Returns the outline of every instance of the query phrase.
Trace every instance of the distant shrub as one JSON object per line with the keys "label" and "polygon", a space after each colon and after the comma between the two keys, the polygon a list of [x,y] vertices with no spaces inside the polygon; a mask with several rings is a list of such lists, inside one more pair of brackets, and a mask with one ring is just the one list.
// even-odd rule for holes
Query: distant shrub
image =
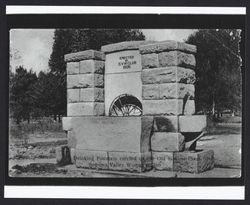
{"label": "distant shrub", "polygon": [[18,138],[22,139],[26,138],[23,136],[26,135],[35,133],[54,132],[62,132],[62,124],[58,122],[56,122],[50,118],[40,118],[42,119],[35,120],[31,120],[29,124],[26,122],[22,122],[18,125],[12,122],[14,121],[10,120],[9,125],[9,133],[10,137]]}

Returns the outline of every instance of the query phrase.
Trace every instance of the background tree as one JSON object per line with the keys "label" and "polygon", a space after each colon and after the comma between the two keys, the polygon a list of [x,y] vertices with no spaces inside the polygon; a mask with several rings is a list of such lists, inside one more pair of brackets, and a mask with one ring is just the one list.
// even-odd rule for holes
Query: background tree
{"label": "background tree", "polygon": [[15,120],[18,125],[22,120],[27,120],[29,124],[32,111],[35,106],[35,102],[32,96],[33,96],[34,89],[34,85],[37,79],[37,77],[35,73],[31,70],[29,72],[21,66],[17,68],[15,73],[10,72],[10,81],[9,86],[10,92],[10,105],[11,115]]}
{"label": "background tree", "polygon": [[100,50],[102,45],[124,41],[139,40],[144,40],[145,37],[141,31],[137,29],[56,29],[54,33],[54,41],[52,51],[50,58],[49,63],[50,72],[54,75],[54,87],[56,88],[53,96],[55,101],[54,105],[53,113],[59,117],[66,114],[66,65],[64,61],[64,55],[68,53],[81,51],[91,49]]}
{"label": "background tree", "polygon": [[[55,96],[56,91],[57,87],[55,87],[54,83],[55,79],[55,75],[53,73],[49,72],[40,71],[38,75],[38,78],[34,86],[34,95],[32,96],[37,105],[35,109],[34,108],[34,113],[33,117],[39,117],[44,116],[48,117],[54,114],[54,107],[56,103]],[[54,118],[56,118],[55,115]]]}
{"label": "background tree", "polygon": [[202,29],[191,35],[186,42],[197,46],[196,63],[197,61],[196,70],[196,75],[197,79],[196,86],[196,104],[197,110],[212,111],[213,116],[217,110],[218,116],[223,110],[228,109],[232,111],[241,111],[241,93],[242,79],[240,65],[241,67],[241,60],[239,52],[240,35],[240,31],[235,29]]}

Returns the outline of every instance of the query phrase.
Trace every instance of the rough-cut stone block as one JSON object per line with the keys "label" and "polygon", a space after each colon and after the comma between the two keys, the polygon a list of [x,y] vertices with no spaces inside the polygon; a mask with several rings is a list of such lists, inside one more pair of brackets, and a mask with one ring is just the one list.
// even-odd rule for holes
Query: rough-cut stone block
{"label": "rough-cut stone block", "polygon": [[167,100],[143,100],[142,105],[143,103],[143,115],[178,115],[182,114],[183,100],[175,99],[169,99]]}
{"label": "rough-cut stone block", "polygon": [[57,147],[56,150],[56,162],[61,165],[66,165],[71,163],[70,150],[71,149],[67,146],[59,146],[61,147]]}
{"label": "rough-cut stone block", "polygon": [[194,85],[190,84],[176,83],[167,83],[165,84],[160,84],[159,86],[160,94],[159,99],[182,99],[188,94],[192,100],[194,97],[194,92],[195,90]]}
{"label": "rough-cut stone block", "polygon": [[126,42],[122,42],[111,44],[105,45],[101,47],[101,51],[105,53],[110,53],[119,51],[128,50],[135,50],[139,49],[140,44],[141,45],[145,45],[150,43],[154,43],[156,41],[124,41]]}
{"label": "rough-cut stone block", "polygon": [[67,68],[66,68],[68,76],[70,74],[79,74],[79,62],[70,62],[68,63],[67,64]]}
{"label": "rough-cut stone block", "polygon": [[85,102],[103,102],[104,100],[104,89],[102,88],[84,88],[80,90],[80,101]]}
{"label": "rough-cut stone block", "polygon": [[195,58],[193,54],[189,54],[177,51],[168,51],[170,52],[165,52],[159,53],[158,57],[159,59],[159,63],[160,67],[171,66],[178,66],[190,68],[194,68],[196,64]]}
{"label": "rough-cut stone block", "polygon": [[79,100],[80,93],[80,89],[67,89],[67,99],[68,103],[79,102],[80,98]]}
{"label": "rough-cut stone block", "polygon": [[68,103],[67,106],[67,115],[70,116],[100,116],[104,115],[104,103],[96,102],[82,102],[80,103]]}
{"label": "rough-cut stone block", "polygon": [[56,156],[56,162],[58,163],[62,161],[63,157],[62,151],[62,147],[60,146],[61,147],[57,147],[55,148]]}
{"label": "rough-cut stone block", "polygon": [[86,150],[76,149],[75,152],[76,152],[75,154],[76,166],[78,167],[94,169],[102,169],[107,170],[108,168],[108,156],[107,152],[101,151],[90,151]]}
{"label": "rough-cut stone block", "polygon": [[105,56],[103,52],[92,50],[84,50],[86,51],[82,51],[74,53],[66,54],[64,57],[65,62],[77,62],[79,61],[92,59],[99,60],[105,60]]}
{"label": "rough-cut stone block", "polygon": [[67,75],[67,88],[82,88],[99,87],[104,87],[104,76],[101,74],[81,74],[77,75]]}
{"label": "rough-cut stone block", "polygon": [[123,152],[122,152],[108,152],[109,168],[111,170],[127,171],[132,172],[143,172],[152,169],[152,157],[150,152],[144,153]]}
{"label": "rough-cut stone block", "polygon": [[142,99],[146,99],[144,100],[151,99],[159,99],[160,97],[160,91],[159,86],[161,85],[157,84],[150,84],[146,85],[142,85]]}
{"label": "rough-cut stone block", "polygon": [[178,47],[177,50],[182,51],[188,53],[193,53],[193,54],[197,53],[197,47],[194,45],[189,44],[181,42],[176,42],[178,43]]}
{"label": "rough-cut stone block", "polygon": [[150,150],[151,142],[150,143],[151,136],[153,132],[153,116],[142,116],[141,119],[141,133],[140,152],[146,153],[147,152]]}
{"label": "rough-cut stone block", "polygon": [[73,126],[72,123],[72,117],[63,117],[62,120],[62,126],[63,130],[67,131],[71,130]]}
{"label": "rough-cut stone block", "polygon": [[183,114],[186,115],[194,115],[195,113],[195,104],[194,100],[190,100],[186,101],[186,104],[184,105],[184,109]]}
{"label": "rough-cut stone block", "polygon": [[151,147],[152,151],[170,151],[168,152],[175,151],[183,151],[185,147],[185,144],[184,137],[181,133],[165,132],[155,132],[152,137],[151,140]]}
{"label": "rough-cut stone block", "polygon": [[188,100],[183,107],[183,100],[181,99],[167,99],[165,100],[144,100],[142,101],[143,107],[143,115],[187,115],[191,115],[195,114],[195,105],[194,100]]}
{"label": "rough-cut stone block", "polygon": [[195,173],[199,173],[213,168],[214,166],[214,154],[213,150],[199,150],[201,151],[193,152],[186,151],[182,152],[175,152],[174,155],[174,171],[187,172]]}
{"label": "rough-cut stone block", "polygon": [[173,171],[173,156],[174,158],[173,154],[175,153],[171,152],[152,152],[153,163],[153,167],[157,170],[164,170]]}
{"label": "rough-cut stone block", "polygon": [[82,60],[84,61],[80,61],[80,72],[81,74],[92,73],[96,73],[103,74],[104,72],[105,63],[104,61],[94,60]]}
{"label": "rough-cut stone block", "polygon": [[147,84],[142,86],[142,95],[143,99],[182,99],[188,94],[192,100],[194,97],[194,89],[195,91],[194,85],[190,84],[176,83],[167,83],[165,84]]}
{"label": "rough-cut stone block", "polygon": [[158,54],[154,53],[150,54],[146,54],[141,56],[142,62],[141,60],[142,64],[142,69],[153,68],[159,67],[159,65]]}
{"label": "rough-cut stone block", "polygon": [[71,163],[75,164],[76,163],[75,156],[75,148],[70,148],[70,151]]}
{"label": "rough-cut stone block", "polygon": [[67,136],[68,146],[71,148],[76,148],[77,141],[76,140],[75,131],[74,130],[70,130],[67,132]]}
{"label": "rough-cut stone block", "polygon": [[82,76],[78,76],[80,77],[79,81],[80,87],[85,87],[83,88],[92,87],[104,87],[104,76],[100,74],[83,74]]}
{"label": "rough-cut stone block", "polygon": [[178,130],[178,116],[155,116],[154,119],[154,132],[177,132]]}
{"label": "rough-cut stone block", "polygon": [[207,119],[206,115],[191,115],[189,116],[179,116],[179,131],[182,132],[201,132],[205,130],[207,125]]}
{"label": "rough-cut stone block", "polygon": [[86,117],[73,117],[69,118],[68,122],[70,129],[74,131],[76,138],[77,142],[76,149],[95,150],[115,151],[132,152],[150,152],[150,142],[151,134],[153,127],[153,116],[131,117],[109,117],[103,116],[99,117],[95,116],[95,117],[88,116]]}
{"label": "rough-cut stone block", "polygon": [[142,74],[141,76],[143,85],[144,84],[148,84],[165,83],[174,83],[176,82],[181,83],[192,84],[194,83],[196,79],[195,77],[195,73],[193,70],[180,67],[176,67],[175,66],[171,67],[167,67],[150,69],[146,69],[142,70]]}
{"label": "rough-cut stone block", "polygon": [[67,75],[67,86],[68,90],[70,88],[78,88],[79,86],[79,75]]}
{"label": "rough-cut stone block", "polygon": [[157,53],[165,51],[168,51],[177,50],[189,53],[196,53],[197,51],[196,46],[193,45],[180,42],[178,42],[171,40],[166,40],[168,41],[157,42],[150,44],[145,45],[141,45],[139,48],[141,54],[152,53]]}

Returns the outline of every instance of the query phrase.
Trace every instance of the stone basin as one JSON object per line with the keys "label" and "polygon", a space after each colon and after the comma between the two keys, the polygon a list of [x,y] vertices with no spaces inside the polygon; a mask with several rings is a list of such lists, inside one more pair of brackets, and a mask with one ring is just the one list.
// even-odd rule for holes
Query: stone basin
{"label": "stone basin", "polygon": [[76,149],[93,150],[111,151],[132,152],[140,152],[138,153],[147,152],[150,150],[150,138],[152,130],[153,120],[153,116],[131,117],[105,117],[107,116],[92,117],[67,117],[63,118],[63,129],[68,131],[68,136],[70,135],[76,141],[74,145]]}
{"label": "stone basin", "polygon": [[153,132],[179,132],[183,134],[186,142],[191,141],[196,138],[198,135],[206,129],[207,119],[205,115],[193,115],[191,116],[154,116],[126,117],[108,117],[104,116],[94,117],[67,117],[63,118],[63,129],[68,131],[68,135],[75,141],[74,146],[70,146],[79,149],[95,150],[116,151],[141,152],[146,152],[150,150],[150,139]]}

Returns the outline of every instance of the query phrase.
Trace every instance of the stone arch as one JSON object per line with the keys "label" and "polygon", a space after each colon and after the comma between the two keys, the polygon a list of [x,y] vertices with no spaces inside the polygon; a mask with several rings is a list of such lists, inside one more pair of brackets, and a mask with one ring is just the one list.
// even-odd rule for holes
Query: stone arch
{"label": "stone arch", "polygon": [[122,94],[115,98],[111,104],[111,105],[109,109],[109,116],[141,116],[142,114],[142,104],[139,99],[132,95],[128,94]]}

